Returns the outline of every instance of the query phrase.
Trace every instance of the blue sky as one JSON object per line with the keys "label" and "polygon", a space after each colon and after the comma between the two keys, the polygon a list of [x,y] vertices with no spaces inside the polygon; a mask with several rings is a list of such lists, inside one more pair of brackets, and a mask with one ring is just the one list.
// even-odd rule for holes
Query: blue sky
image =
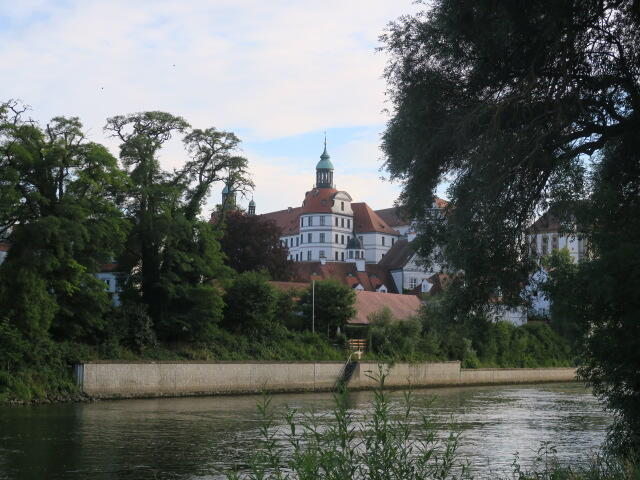
{"label": "blue sky", "polygon": [[[0,0],[0,99],[19,98],[32,107],[32,116],[43,123],[55,115],[80,116],[91,139],[105,144],[117,155],[117,144],[101,130],[108,116],[146,110],[164,110],[184,117],[195,127],[210,127],[233,131],[243,140],[242,151],[249,160],[256,187],[254,194],[259,213],[299,205],[314,180],[314,167],[323,148],[324,130],[334,166],[336,186],[349,192],[356,201],[365,201],[375,208],[391,207],[401,188],[381,179],[380,135],[386,122],[383,71],[386,60],[384,53],[374,51],[387,22],[416,9],[411,0],[308,1],[208,0],[173,1],[75,0],[55,1],[33,0]],[[177,138],[162,152],[161,160],[167,168],[180,166],[187,158]],[[213,192],[209,208],[218,198],[220,187]]]}

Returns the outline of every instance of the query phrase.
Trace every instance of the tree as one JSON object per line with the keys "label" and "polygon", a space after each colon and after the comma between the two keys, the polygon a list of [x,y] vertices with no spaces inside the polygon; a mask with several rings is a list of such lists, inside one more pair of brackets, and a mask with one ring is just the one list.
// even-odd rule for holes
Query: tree
{"label": "tree", "polygon": [[314,301],[311,287],[303,294],[300,300],[300,307],[306,319],[307,328],[310,329],[312,324],[312,314],[315,310],[315,329],[319,332],[327,331],[327,335],[346,324],[355,314],[355,292],[348,287],[334,280],[315,281],[315,299]]}
{"label": "tree", "polygon": [[[404,182],[402,201],[420,223],[419,251],[426,258],[439,243],[450,268],[465,273],[456,278],[454,287],[459,291],[457,311],[481,311],[497,290],[507,302],[516,302],[519,290],[534,266],[522,233],[536,215],[551,203],[560,204],[588,198],[580,218],[597,259],[587,267],[593,278],[605,279],[604,292],[586,288],[578,297],[588,304],[586,321],[612,338],[607,348],[596,342],[606,337],[596,334],[587,351],[589,365],[581,372],[619,414],[627,445],[640,448],[638,358],[621,356],[632,349],[637,332],[629,319],[640,295],[638,283],[626,273],[633,270],[622,261],[637,245],[638,217],[637,213],[638,169],[637,139],[640,129],[640,19],[637,2],[630,0],[520,0],[509,2],[435,0],[428,11],[393,22],[382,39],[391,59],[386,72],[393,111],[382,140],[390,177]],[[445,178],[450,181],[451,204],[444,221],[432,222],[427,213],[434,191]]]}
{"label": "tree", "polygon": [[223,263],[218,240],[220,235],[210,224],[197,218],[214,182],[227,180],[229,176],[250,183],[247,177],[247,160],[234,154],[239,142],[234,134],[210,128],[205,130],[193,129],[184,136],[184,143],[191,156],[183,168],[170,173],[159,167],[158,154],[163,145],[175,134],[185,133],[190,128],[185,120],[164,112],[144,112],[125,116],[118,116],[108,119],[105,129],[121,140],[121,158],[131,179],[131,187],[128,200],[128,214],[132,225],[125,254],[121,258],[120,264],[130,274],[126,299],[146,305],[160,339],[167,340],[202,340],[212,333],[213,325],[221,320],[223,308],[220,292],[214,281],[225,277],[229,274]]}
{"label": "tree", "polygon": [[256,272],[244,272],[238,276],[227,290],[225,297],[226,306],[223,325],[228,329],[234,331],[239,331],[252,334],[265,333],[269,325],[273,322],[276,305],[276,293],[263,274]]}
{"label": "tree", "polygon": [[0,106],[0,196],[2,203],[0,214],[0,234],[6,234],[12,247],[6,260],[0,268],[0,304],[4,314],[29,338],[48,338],[50,329],[56,338],[95,341],[104,333],[110,302],[102,282],[93,275],[119,251],[126,234],[126,223],[118,207],[127,180],[117,163],[104,146],[86,141],[79,118],[55,117],[43,128],[34,122],[23,118],[26,109],[14,101]]}
{"label": "tree", "polygon": [[238,210],[227,212],[223,227],[224,232],[221,241],[221,247],[226,257],[226,264],[237,272],[256,271],[264,269],[269,272],[272,278],[278,280],[289,280],[291,263],[287,258],[287,249],[281,245],[279,228],[273,222],[263,220],[258,216],[250,215]]}

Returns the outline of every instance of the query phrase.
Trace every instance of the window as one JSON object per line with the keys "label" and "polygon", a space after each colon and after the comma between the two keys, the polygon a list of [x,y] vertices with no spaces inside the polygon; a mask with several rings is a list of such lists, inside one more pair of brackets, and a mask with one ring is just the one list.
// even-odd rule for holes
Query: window
{"label": "window", "polygon": [[312,253],[309,249],[309,251],[307,251],[307,260],[310,261],[311,259]]}
{"label": "window", "polygon": [[298,261],[299,256],[300,255],[296,254],[296,261]]}
{"label": "window", "polygon": [[285,238],[284,245],[285,243],[285,247],[288,247],[288,239]]}
{"label": "window", "polygon": [[364,245],[363,238],[363,236],[360,236],[358,237],[362,245]]}
{"label": "window", "polygon": [[308,226],[312,226],[313,224],[313,217],[310,216],[308,219]]}
{"label": "window", "polygon": [[303,244],[304,242],[304,238],[302,234],[300,236],[300,244]]}
{"label": "window", "polygon": [[347,244],[350,240],[350,236],[347,236]]}
{"label": "window", "polygon": [[299,239],[300,238],[296,237],[296,246],[300,245],[299,244]]}
{"label": "window", "polygon": [[354,258],[353,253],[354,253],[353,250],[350,250],[349,253],[349,259],[353,259]]}
{"label": "window", "polygon": [[335,217],[335,226],[338,227],[339,225],[338,221],[339,223],[338,217]]}
{"label": "window", "polygon": [[549,237],[547,236],[543,236],[542,239],[542,255],[547,255],[549,252]]}
{"label": "window", "polygon": [[382,245],[385,246],[385,238],[386,237],[382,236]]}
{"label": "window", "polygon": [[344,235],[341,235],[341,244],[344,244],[345,242]]}
{"label": "window", "polygon": [[412,277],[410,280],[409,285],[409,289],[413,290],[414,289],[417,287],[417,279]]}
{"label": "window", "polygon": [[552,250],[554,250],[554,251],[559,249],[559,240],[557,235],[553,235],[552,238]]}
{"label": "window", "polygon": [[341,227],[345,228],[344,227],[344,218],[341,218]]}
{"label": "window", "polygon": [[308,243],[312,243],[313,239],[312,241],[312,233],[308,233]]}
{"label": "window", "polygon": [[325,225],[325,217],[323,216],[321,216],[319,217],[320,221],[320,225],[323,226]]}
{"label": "window", "polygon": [[392,241],[391,245],[393,246],[395,242],[395,238],[393,237],[392,236],[391,243]]}
{"label": "window", "polygon": [[[319,236],[319,242],[321,243],[325,243],[325,233],[320,233]],[[321,218],[323,218],[322,216]]]}
{"label": "window", "polygon": [[337,251],[335,253],[335,259],[337,262],[339,257],[337,256],[339,255]]}
{"label": "window", "polygon": [[344,261],[345,257],[344,252],[341,252],[341,261]]}
{"label": "window", "polygon": [[341,202],[341,210],[344,211],[344,206],[345,206],[344,202]]}
{"label": "window", "polygon": [[350,219],[347,219],[347,228],[351,229],[349,228],[351,228],[351,223]]}
{"label": "window", "polygon": [[325,252],[324,250],[320,250],[319,253],[319,258],[322,258],[320,259],[326,258],[325,256]]}
{"label": "window", "polygon": [[535,255],[537,252],[537,241],[536,236],[531,236],[530,243],[530,251],[532,255]]}
{"label": "window", "polygon": [[304,225],[304,217],[301,216],[300,221],[301,221],[300,226],[303,227]]}
{"label": "window", "polygon": [[335,234],[335,242],[337,245],[339,241],[338,234]]}

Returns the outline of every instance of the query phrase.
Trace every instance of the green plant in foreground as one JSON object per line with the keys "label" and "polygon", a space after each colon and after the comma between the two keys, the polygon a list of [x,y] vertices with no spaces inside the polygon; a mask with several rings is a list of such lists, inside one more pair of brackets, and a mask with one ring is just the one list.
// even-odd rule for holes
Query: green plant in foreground
{"label": "green plant in foreground", "polygon": [[270,407],[270,398],[266,396],[258,408],[261,418],[261,445],[249,462],[249,471],[245,473],[233,473],[227,477],[232,480],[256,480],[261,479],[302,480],[321,479],[404,480],[470,478],[467,466],[458,462],[456,454],[460,432],[453,430],[444,438],[440,437],[429,413],[417,412],[411,392],[406,392],[400,407],[393,404],[388,393],[384,389],[385,375],[381,372],[376,378],[378,385],[374,391],[370,413],[359,419],[354,418],[348,407],[346,393],[342,392],[335,395],[335,405],[330,419],[323,418],[320,422],[309,414],[301,414],[295,410],[288,410],[284,416],[288,429],[287,435],[278,434],[274,413]]}

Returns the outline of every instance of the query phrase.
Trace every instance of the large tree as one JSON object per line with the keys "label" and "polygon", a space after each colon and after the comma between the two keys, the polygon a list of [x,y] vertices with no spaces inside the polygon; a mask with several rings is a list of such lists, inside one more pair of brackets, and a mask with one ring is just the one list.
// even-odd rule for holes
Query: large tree
{"label": "large tree", "polygon": [[[219,131],[214,128],[189,130],[189,126],[184,119],[164,112],[145,112],[124,116],[118,116],[108,119],[105,129],[121,140],[121,158],[132,181],[126,208],[132,227],[120,265],[130,275],[125,300],[140,302],[146,306],[160,338],[166,340],[192,340],[205,339],[211,328],[221,318],[223,305],[219,289],[213,281],[226,275],[218,240],[219,235],[210,224],[198,217],[213,184],[231,177],[247,178],[247,160],[235,153],[239,141],[233,133]],[[182,169],[168,172],[161,168],[158,156],[163,145],[175,135],[184,133],[184,145],[191,156]]]}
{"label": "large tree", "polygon": [[8,102],[0,106],[0,233],[6,237],[12,246],[9,255],[0,268],[0,310],[30,338],[46,338],[51,327],[54,336],[63,339],[81,339],[94,342],[104,332],[106,323],[104,316],[110,305],[103,283],[93,275],[118,252],[126,234],[126,225],[118,205],[127,179],[105,146],[86,141],[79,118],[56,117],[43,127],[25,117],[26,109],[16,102]]}
{"label": "large tree", "polygon": [[222,225],[223,233],[221,240],[221,246],[226,258],[226,264],[238,272],[266,270],[274,280],[289,280],[291,263],[287,258],[287,249],[282,246],[280,239],[280,231],[275,223],[264,220],[255,215],[249,215],[239,210],[232,210],[227,213]]}
{"label": "large tree", "polygon": [[[640,384],[638,359],[633,355],[623,360],[610,351],[627,352],[635,348],[637,314],[628,309],[640,294],[637,281],[622,272],[638,271],[637,256],[627,254],[640,248],[638,237],[625,236],[638,230],[637,204],[639,183],[637,138],[640,133],[640,14],[637,0],[517,0],[506,2],[468,0],[434,0],[421,14],[404,17],[391,24],[382,41],[391,58],[386,73],[393,113],[382,139],[390,175],[405,184],[401,200],[420,221],[419,250],[426,258],[439,243],[450,268],[465,274],[455,277],[459,290],[457,311],[481,311],[489,297],[499,292],[506,301],[516,301],[520,287],[533,266],[523,232],[536,215],[552,203],[574,205],[577,199],[587,200],[576,213],[594,250],[593,276],[606,282],[606,302],[603,291],[584,290],[581,300],[591,305],[583,319],[594,327],[585,376],[619,413],[628,444],[640,445]],[[443,181],[448,181],[451,204],[443,221],[434,221],[427,215],[435,189]],[[607,332],[615,344],[605,350],[602,332]]]}

